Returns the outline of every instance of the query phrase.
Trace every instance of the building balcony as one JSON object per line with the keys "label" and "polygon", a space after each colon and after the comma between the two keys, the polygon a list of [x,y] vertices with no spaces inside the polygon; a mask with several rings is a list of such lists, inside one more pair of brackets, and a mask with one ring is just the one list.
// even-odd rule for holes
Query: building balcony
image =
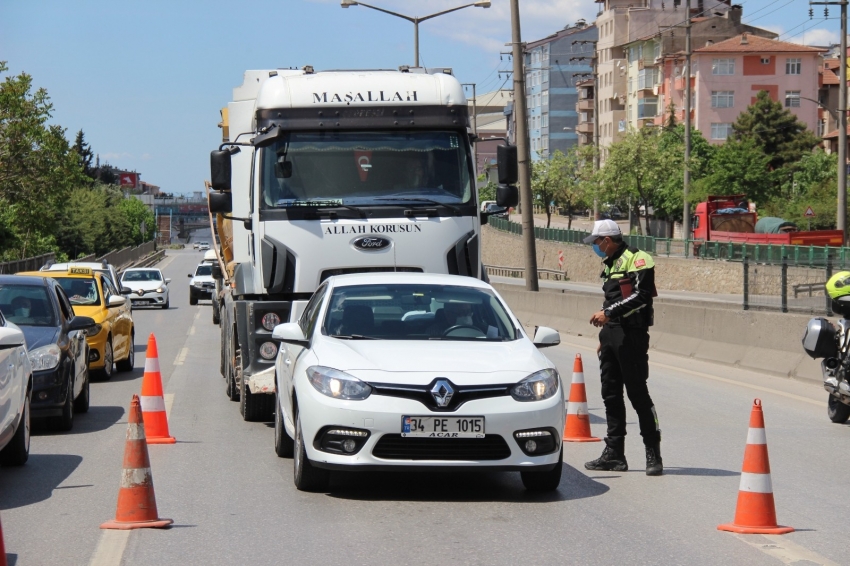
{"label": "building balcony", "polygon": [[[676,77],[674,83],[674,90],[680,91],[684,90],[685,77]],[[693,89],[695,85],[695,78],[691,76],[691,88]]]}
{"label": "building balcony", "polygon": [[576,128],[576,132],[583,134],[592,134],[594,125],[592,121],[587,122],[583,122],[578,124]]}
{"label": "building balcony", "polygon": [[581,99],[578,103],[577,107],[579,111],[594,111],[594,99]]}

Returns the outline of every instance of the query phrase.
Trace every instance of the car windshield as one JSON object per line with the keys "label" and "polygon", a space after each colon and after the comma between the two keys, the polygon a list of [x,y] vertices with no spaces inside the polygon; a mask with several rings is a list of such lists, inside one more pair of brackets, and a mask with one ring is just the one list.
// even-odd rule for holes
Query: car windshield
{"label": "car windshield", "polygon": [[195,276],[211,276],[212,272],[212,267],[208,264],[202,264],[197,267],[195,274]]}
{"label": "car windshield", "polygon": [[163,281],[160,272],[156,270],[141,270],[139,271],[127,271],[122,276],[122,282],[154,282]]}
{"label": "car windshield", "polygon": [[344,339],[507,341],[517,339],[516,329],[504,306],[490,290],[461,286],[424,284],[390,284],[386,285],[359,285],[334,288],[322,329],[323,334]]}
{"label": "car windshield", "polygon": [[471,202],[472,194],[465,142],[457,132],[291,132],[273,144],[262,149],[262,166],[261,177],[263,201],[262,206],[266,209],[311,206],[310,201],[319,202],[326,206],[341,205],[389,206],[413,198],[422,198],[448,204],[461,204]]}
{"label": "car windshield", "polygon": [[100,296],[95,279],[90,279],[66,277],[61,277],[56,279],[65,291],[72,305],[87,306],[100,305]]}
{"label": "car windshield", "polygon": [[56,325],[53,306],[49,299],[45,288],[41,286],[23,285],[0,285],[0,310],[7,320],[22,326],[42,326],[51,327]]}

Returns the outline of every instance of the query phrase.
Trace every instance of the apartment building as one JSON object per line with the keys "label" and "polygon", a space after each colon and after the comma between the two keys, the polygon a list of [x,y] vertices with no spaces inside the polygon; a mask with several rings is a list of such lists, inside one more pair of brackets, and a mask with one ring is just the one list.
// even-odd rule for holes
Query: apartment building
{"label": "apartment building", "polygon": [[578,90],[578,102],[576,106],[576,110],[578,115],[578,123],[576,128],[577,140],[578,145],[587,145],[595,143],[593,139],[595,116],[595,87],[593,78],[577,81],[576,86]]}

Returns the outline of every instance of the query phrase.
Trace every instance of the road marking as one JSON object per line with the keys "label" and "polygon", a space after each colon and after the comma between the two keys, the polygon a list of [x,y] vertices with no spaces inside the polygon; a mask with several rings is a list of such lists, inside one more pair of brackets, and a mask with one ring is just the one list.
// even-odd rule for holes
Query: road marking
{"label": "road marking", "polygon": [[171,411],[174,399],[174,393],[168,393],[163,395],[165,407],[166,418],[170,420]]}
{"label": "road marking", "polygon": [[734,534],[736,538],[785,564],[810,564],[824,566],[838,566],[838,564],[806,548],[791,541],[783,535],[760,535],[762,536]]}
{"label": "road marking", "polygon": [[[650,365],[680,372],[694,376],[709,379],[758,391],[769,393],[820,407],[823,407],[823,402],[811,399],[798,395],[781,391],[766,387],[746,383],[705,373],[687,369],[650,360]],[[593,347],[562,341],[561,344],[563,344],[595,352],[595,348]]]}
{"label": "road marking", "polygon": [[195,320],[198,320],[200,317],[201,313],[200,306],[197,310],[195,317]]}
{"label": "road marking", "polygon": [[104,530],[90,562],[90,566],[119,566],[121,562],[131,531],[129,530]]}
{"label": "road marking", "polygon": [[183,364],[188,353],[188,347],[183,347],[185,348],[182,348],[178,356],[175,360],[173,365],[183,365]]}
{"label": "road marking", "polygon": [[194,335],[195,333],[195,325],[191,326],[189,331],[188,334],[190,335]]}

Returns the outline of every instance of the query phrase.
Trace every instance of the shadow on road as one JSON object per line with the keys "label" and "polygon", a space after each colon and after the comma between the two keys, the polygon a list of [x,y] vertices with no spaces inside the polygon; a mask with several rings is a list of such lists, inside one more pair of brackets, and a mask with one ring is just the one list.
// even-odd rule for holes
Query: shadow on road
{"label": "shadow on road", "polygon": [[131,371],[127,372],[119,371],[115,371],[113,375],[109,380],[105,380],[99,377],[92,376],[92,383],[115,383],[134,380],[142,377],[144,373],[144,358],[140,357],[137,357],[137,365],[140,361],[143,367],[136,367]]}
{"label": "shadow on road", "polygon": [[30,454],[28,461],[24,466],[13,468],[0,468],[0,485],[4,486],[0,494],[0,510],[6,510],[21,507],[49,499],[52,495],[54,489],[70,476],[79,465],[83,458],[77,455],[47,454]]}
{"label": "shadow on road", "polygon": [[32,427],[32,436],[65,435],[82,434],[101,431],[107,429],[116,423],[123,417],[125,410],[123,407],[113,406],[91,406],[87,414],[75,414],[74,419],[73,427],[71,431],[63,432],[52,430],[49,426],[49,421],[45,420],[33,420]]}
{"label": "shadow on road", "polygon": [[668,467],[664,466],[664,475],[702,476],[715,476],[719,477],[740,476],[741,472],[718,469],[704,468],[690,468]]}
{"label": "shadow on road", "polygon": [[608,491],[609,487],[592,479],[565,463],[563,467],[561,483],[557,492],[545,493],[530,492],[524,489],[518,472],[463,472],[459,473],[445,472],[361,472],[332,474],[330,497],[342,499],[377,501],[482,502],[496,501],[501,502],[542,503],[572,500],[598,496]]}
{"label": "shadow on road", "polygon": [[17,560],[18,554],[6,553],[6,562],[7,566],[14,566],[17,564]]}

